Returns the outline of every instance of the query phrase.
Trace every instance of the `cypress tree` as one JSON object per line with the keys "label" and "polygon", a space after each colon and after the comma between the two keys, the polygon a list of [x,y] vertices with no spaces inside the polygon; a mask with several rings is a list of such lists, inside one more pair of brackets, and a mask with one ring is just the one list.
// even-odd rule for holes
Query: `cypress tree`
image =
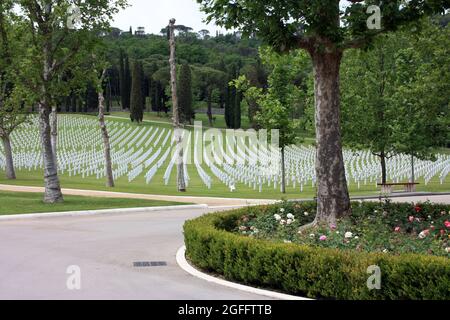
{"label": "cypress tree", "polygon": [[179,110],[182,122],[186,122],[190,123],[193,115],[192,104],[192,78],[191,69],[188,64],[183,64],[180,70],[180,74],[178,80],[179,84],[178,88]]}
{"label": "cypress tree", "polygon": [[142,90],[142,78],[141,65],[138,61],[133,64],[132,81],[131,92],[130,115],[131,121],[139,123],[143,121],[143,104],[142,99],[143,101]]}
{"label": "cypress tree", "polygon": [[125,60],[124,54],[122,49],[120,49],[119,60],[119,82],[121,101],[122,109],[125,110],[126,108],[126,91],[127,93],[126,86],[125,73],[124,58]]}
{"label": "cypress tree", "polygon": [[232,87],[233,86],[228,86],[227,91],[227,96],[225,108],[225,117],[226,123],[228,128],[233,129],[234,129],[235,116],[234,115],[236,99],[236,88]]}
{"label": "cypress tree", "polygon": [[124,90],[124,102],[125,102],[123,106],[124,109],[130,109],[130,105],[131,85],[131,80],[132,82],[130,68],[129,59],[127,55],[125,55],[124,66],[124,83],[125,87]]}
{"label": "cypress tree", "polygon": [[139,62],[139,66],[141,77],[141,83],[142,101],[142,109],[145,110],[146,108],[147,87],[147,79],[145,75],[143,64],[142,62]]}
{"label": "cypress tree", "polygon": [[239,90],[235,89],[235,93],[234,114],[234,129],[240,129],[241,127],[241,104],[243,97],[242,93]]}

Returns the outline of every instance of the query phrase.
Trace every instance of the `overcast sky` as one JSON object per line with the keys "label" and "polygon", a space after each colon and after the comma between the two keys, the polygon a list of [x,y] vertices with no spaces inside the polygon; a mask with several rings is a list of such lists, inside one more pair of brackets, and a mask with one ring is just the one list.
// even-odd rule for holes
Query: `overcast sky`
{"label": "overcast sky", "polygon": [[112,25],[126,31],[132,26],[134,31],[139,26],[145,27],[147,33],[159,33],[162,28],[168,25],[169,20],[173,17],[177,19],[177,23],[191,27],[196,31],[203,29],[207,29],[214,34],[219,28],[213,24],[207,25],[203,22],[205,15],[200,11],[199,6],[195,0],[128,0],[130,7],[120,12],[116,17]]}
{"label": "overcast sky", "polygon": [[[135,31],[137,27],[144,26],[147,33],[159,34],[160,30],[164,27],[168,25],[169,19],[173,17],[177,19],[177,24],[180,24],[191,27],[197,32],[202,29],[207,29],[214,35],[217,29],[226,33],[226,30],[218,27],[212,23],[208,25],[202,21],[207,17],[200,11],[200,7],[195,0],[127,0],[130,6],[126,9],[121,11],[116,17],[111,26],[119,28],[127,32],[131,25]],[[341,5],[342,9],[350,3],[347,1],[341,1]]]}

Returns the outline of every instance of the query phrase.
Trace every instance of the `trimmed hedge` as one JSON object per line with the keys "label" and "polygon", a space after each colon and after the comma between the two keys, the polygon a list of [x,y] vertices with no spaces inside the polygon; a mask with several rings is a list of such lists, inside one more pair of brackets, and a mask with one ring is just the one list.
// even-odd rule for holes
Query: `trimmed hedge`
{"label": "trimmed hedge", "polygon": [[[374,300],[381,299],[404,300],[408,299],[445,300],[450,299],[450,263],[448,258],[431,256],[406,254],[399,256],[311,247],[292,244],[277,243],[245,237],[226,231],[233,229],[240,218],[247,213],[246,208],[222,213],[211,214],[186,222],[184,229],[187,255],[194,265],[205,271],[221,274],[228,280],[277,290],[290,294],[315,298],[355,300]],[[369,276],[367,268],[373,265],[380,266],[382,274],[382,290],[368,290],[367,283]]]}

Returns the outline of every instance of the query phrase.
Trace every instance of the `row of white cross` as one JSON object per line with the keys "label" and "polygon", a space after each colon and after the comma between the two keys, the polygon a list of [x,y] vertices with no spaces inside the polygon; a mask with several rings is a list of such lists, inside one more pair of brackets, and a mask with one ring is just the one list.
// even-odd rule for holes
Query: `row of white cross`
{"label": "row of white cross", "polygon": [[[187,132],[186,139],[188,148],[184,151],[184,177],[187,185],[192,182],[187,161],[192,158],[195,171],[201,182],[206,188],[211,189],[218,184],[223,184],[232,192],[240,188],[251,188],[260,192],[267,188],[279,189],[281,185],[281,152],[266,146],[259,147],[251,143],[238,144],[235,138],[221,138],[215,143],[205,143],[205,134]],[[106,121],[111,141],[111,152],[114,179],[125,177],[128,182],[162,183],[169,185],[170,181],[174,181],[172,173],[176,165],[175,142],[173,138],[173,130],[159,126],[132,126],[128,123],[120,121]],[[73,177],[102,179],[105,175],[104,153],[101,133],[96,119],[84,116],[60,115],[58,119],[59,132],[58,139],[58,168],[61,173]],[[24,124],[12,133],[12,146],[16,170],[37,170],[43,167],[37,117],[32,117],[30,123]],[[316,185],[315,161],[317,152],[313,146],[291,146],[285,149],[285,165],[287,186],[303,191],[305,187]],[[344,157],[347,180],[359,188],[363,185],[376,185],[381,179],[380,159],[368,151],[344,150]],[[417,179],[423,179],[426,185],[436,178],[443,185],[450,172],[450,155],[437,155],[437,161],[415,160],[415,172]],[[387,159],[386,165],[388,180],[393,183],[407,181],[411,174],[411,160],[409,156],[401,154]],[[3,147],[0,145],[0,169],[4,170],[6,166]],[[162,168],[162,181],[154,181],[155,177]]]}

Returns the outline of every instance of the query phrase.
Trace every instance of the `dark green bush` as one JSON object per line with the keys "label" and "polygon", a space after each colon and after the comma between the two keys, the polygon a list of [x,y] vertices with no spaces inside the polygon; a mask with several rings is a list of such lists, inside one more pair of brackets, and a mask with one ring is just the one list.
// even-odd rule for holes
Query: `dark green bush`
{"label": "dark green bush", "polygon": [[[448,258],[422,255],[406,254],[396,256],[388,254],[359,252],[347,250],[311,247],[293,244],[286,244],[254,239],[229,232],[235,227],[238,220],[250,212],[247,208],[224,213],[210,214],[186,223],[184,227],[187,255],[194,265],[204,270],[220,274],[230,281],[235,281],[250,285],[276,289],[290,294],[315,298],[361,300],[374,299],[421,299],[446,300],[450,299],[450,264]],[[370,275],[366,270],[373,265],[380,266],[382,274],[382,290],[369,290],[366,285]],[[270,207],[252,208],[253,213],[263,212]]]}

